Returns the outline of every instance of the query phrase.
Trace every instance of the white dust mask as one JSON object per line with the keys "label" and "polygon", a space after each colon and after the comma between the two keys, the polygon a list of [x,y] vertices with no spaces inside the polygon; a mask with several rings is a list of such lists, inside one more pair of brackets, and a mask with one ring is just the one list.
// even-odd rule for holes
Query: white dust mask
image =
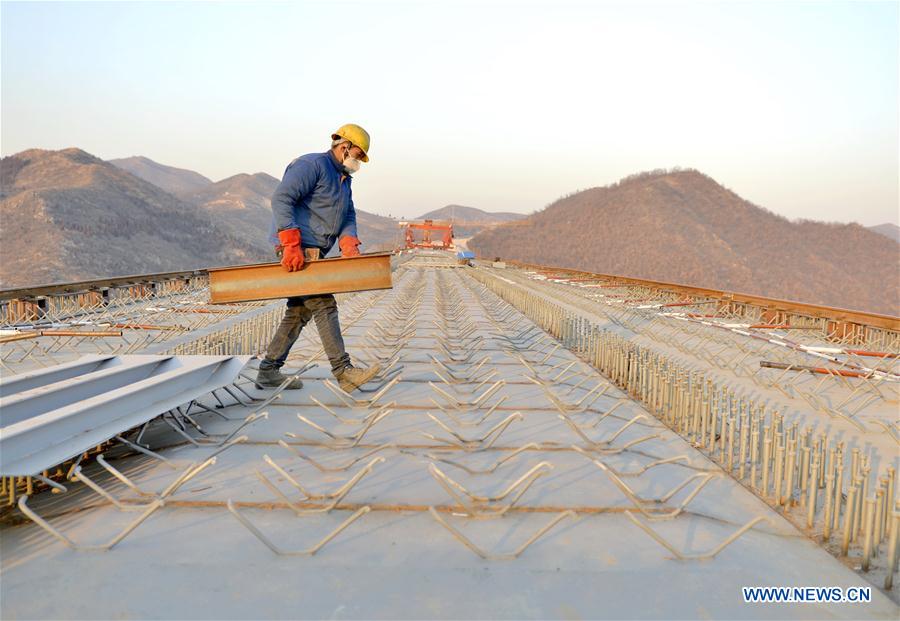
{"label": "white dust mask", "polygon": [[351,156],[349,150],[345,154],[345,156],[342,165],[348,173],[355,173],[359,171],[361,166],[361,160],[358,159]]}
{"label": "white dust mask", "polygon": [[346,170],[351,173],[355,173],[359,171],[361,166],[361,161],[355,158],[347,156],[343,161],[343,165]]}

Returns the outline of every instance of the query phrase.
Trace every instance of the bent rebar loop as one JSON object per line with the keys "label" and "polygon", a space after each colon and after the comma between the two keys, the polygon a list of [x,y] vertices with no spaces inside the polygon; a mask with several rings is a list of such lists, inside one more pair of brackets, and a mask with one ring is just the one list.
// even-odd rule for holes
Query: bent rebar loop
{"label": "bent rebar loop", "polygon": [[624,472],[617,470],[608,464],[599,460],[588,451],[576,445],[571,445],[570,448],[589,459],[596,465],[603,464],[606,469],[620,477],[636,477],[655,467],[667,464],[676,463],[682,461],[689,463],[689,458],[687,454],[684,454],[668,458],[657,459],[641,467],[637,470],[629,472]]}
{"label": "bent rebar loop", "polygon": [[563,520],[570,517],[577,518],[577,513],[572,510],[563,511],[548,522],[511,553],[499,554],[490,554],[475,544],[460,531],[444,519],[432,505],[428,510],[431,516],[459,541],[482,559],[489,560],[511,560],[517,558],[531,545]]}
{"label": "bent rebar loop", "polygon": [[490,474],[494,472],[501,466],[507,463],[522,453],[528,450],[540,450],[541,446],[533,442],[520,447],[498,460],[490,467],[483,469],[474,469],[463,464],[433,453],[425,453],[425,457],[434,461],[440,462],[460,469],[473,476]]}
{"label": "bent rebar loop", "polygon": [[352,515],[313,546],[299,550],[285,550],[279,547],[265,535],[244,515],[237,510],[232,499],[227,499],[227,505],[228,511],[252,534],[275,554],[281,556],[313,556],[328,543],[363,515],[371,510],[369,506],[364,506],[355,511]]}
{"label": "bent rebar loop", "polygon": [[[606,473],[610,479],[645,517],[649,520],[654,521],[671,519],[678,516],[710,481],[720,477],[720,473],[697,473],[690,476],[660,498],[648,499],[639,497],[635,491],[601,462],[594,461],[595,465]],[[678,506],[670,511],[665,511],[661,508],[653,508],[649,512],[644,505],[664,504],[693,481],[699,479],[699,483]]]}
{"label": "bent rebar loop", "polygon": [[143,491],[129,479],[103,459],[102,454],[97,457],[100,465],[116,478],[141,495],[154,497],[154,501],[146,504],[123,503],[100,485],[87,476],[79,465],[73,469],[71,480],[80,481],[96,493],[107,500],[121,511],[140,511],[146,509],[156,501],[164,501],[187,482],[209,466],[216,463],[217,455],[227,448],[245,440],[247,436],[243,436],[237,441],[211,455],[202,462],[191,464],[162,491],[158,494]]}
{"label": "bent rebar loop", "polygon": [[455,486],[459,486],[460,490],[464,488],[438,470],[434,471],[430,469],[431,474],[448,494],[458,505],[460,514],[473,519],[492,519],[503,517],[518,501],[526,492],[536,480],[545,474],[544,469],[532,473],[522,482],[516,481],[521,486],[508,503],[501,505],[492,505],[488,502],[468,500],[459,493]]}
{"label": "bent rebar loop", "polygon": [[[182,428],[165,417],[165,414],[159,417],[167,426],[194,446],[199,447],[224,447],[235,435],[246,427],[260,420],[268,419],[268,412],[259,413],[257,408],[243,419],[243,422],[239,425],[221,441],[216,442],[205,440],[198,440],[192,437]],[[281,395],[276,395],[262,404],[262,406],[266,406]],[[230,417],[229,420],[237,420]]]}
{"label": "bent rebar loop", "polygon": [[652,434],[635,439],[619,447],[611,447],[613,442],[632,425],[643,419],[649,420],[648,416],[644,414],[638,414],[624,424],[614,433],[608,437],[602,440],[596,441],[589,438],[573,420],[564,414],[557,414],[558,418],[563,421],[580,437],[587,443],[591,450],[603,452],[610,454],[620,453],[634,445],[651,439],[659,437],[659,434]]}
{"label": "bent rebar loop", "polygon": [[74,476],[109,500],[118,508],[126,511],[143,509],[143,513],[127,526],[108,542],[104,544],[86,545],[78,544],[50,524],[27,505],[28,496],[21,496],[18,502],[18,507],[23,514],[48,533],[72,549],[78,551],[106,551],[118,544],[156,511],[165,505],[166,499],[170,496],[180,487],[203,470],[217,461],[214,456],[201,463],[190,466],[160,494],[158,498],[148,504],[137,506],[133,510],[131,505],[123,505],[98,486],[94,487],[87,477],[82,473],[80,467],[75,468]]}
{"label": "bent rebar loop", "polygon": [[118,534],[105,544],[83,545],[75,542],[55,528],[27,506],[28,496],[20,496],[18,503],[19,510],[41,528],[73,550],[80,551],[104,551],[109,550],[120,542],[163,505],[163,501],[157,500],[151,503],[146,510]]}
{"label": "bent rebar loop", "polygon": [[765,522],[772,524],[771,520],[763,516],[757,516],[742,526],[733,533],[717,546],[708,552],[704,553],[691,555],[685,554],[677,549],[657,532],[648,525],[643,523],[634,515],[629,510],[623,511],[631,522],[637,526],[652,538],[674,555],[675,559],[685,561],[696,561],[712,559],[725,548],[760,522]]}
{"label": "bent rebar loop", "polygon": [[[385,444],[374,448],[357,457],[352,459],[343,466],[326,466],[313,458],[300,452],[297,448],[288,444],[282,440],[278,440],[278,444],[295,455],[295,456],[308,462],[321,472],[344,472],[357,463],[374,454],[382,451],[388,449],[396,448],[394,444]],[[338,447],[339,449],[344,447]]]}
{"label": "bent rebar loop", "polygon": [[480,371],[481,367],[491,359],[490,355],[486,355],[473,365],[467,365],[465,375],[461,374],[458,370],[452,369],[450,365],[436,358],[433,354],[428,354],[434,364],[442,368],[447,375],[458,382],[472,381],[477,378],[476,374]]}
{"label": "bent rebar loop", "polygon": [[336,507],[364,477],[371,472],[375,466],[385,461],[384,457],[377,457],[361,468],[346,482],[334,491],[326,494],[315,494],[311,492],[302,485],[283,468],[267,455],[263,455],[263,460],[304,496],[305,500],[324,500],[331,499],[330,503],[324,506],[309,508],[302,508],[293,503],[268,477],[258,470],[255,471],[258,479],[275,494],[280,498],[298,515],[309,515],[315,513],[327,513]]}
{"label": "bent rebar loop", "polygon": [[310,400],[336,419],[342,424],[353,425],[363,425],[367,423],[373,418],[378,416],[384,411],[395,406],[396,400],[382,406],[377,410],[373,410],[361,418],[346,418],[339,415],[334,409],[318,400],[315,396],[310,396]]}
{"label": "bent rebar loop", "polygon": [[[363,438],[372,427],[392,413],[393,410],[384,408],[375,416],[370,418],[362,428],[349,435],[340,435],[331,432],[298,413],[296,416],[302,422],[316,430],[326,435],[334,441],[333,448],[352,448],[358,446]],[[302,438],[291,432],[286,432],[285,435],[294,438]]]}
{"label": "bent rebar loop", "polygon": [[482,407],[483,403],[506,384],[505,380],[501,379],[494,383],[477,397],[468,401],[462,401],[441,388],[429,380],[428,384],[434,391],[447,400],[450,405],[458,410],[469,410]]}
{"label": "bent rebar loop", "polygon": [[456,415],[461,413],[458,409],[455,415],[450,409],[443,406],[431,397],[430,402],[437,407],[441,412],[447,416],[457,425],[464,427],[475,427],[480,425],[489,418],[497,409],[501,405],[508,399],[508,395],[504,395],[481,416],[477,420],[469,421],[464,421]]}
{"label": "bent rebar loop", "polygon": [[457,440],[437,437],[432,434],[425,432],[418,432],[423,436],[433,441],[460,447],[466,450],[483,450],[492,447],[503,432],[511,423],[517,420],[524,420],[523,415],[519,412],[514,412],[498,423],[480,438],[470,439],[464,438],[429,413],[426,414],[442,428],[452,435]]}
{"label": "bent rebar loop", "polygon": [[577,401],[573,403],[566,403],[553,393],[548,386],[536,379],[528,376],[523,376],[529,381],[541,387],[545,394],[554,406],[563,413],[578,413],[586,411],[601,397],[612,387],[612,384],[600,381],[594,388],[587,392]]}
{"label": "bent rebar loop", "polygon": [[[164,498],[165,490],[161,493],[148,492],[140,488],[137,484],[107,461],[102,453],[97,455],[96,462],[115,478],[139,495],[159,499]],[[109,500],[120,509],[124,503],[118,501],[97,483],[87,477],[79,466],[73,469],[72,481],[76,479],[75,474],[83,482],[100,495]],[[245,435],[237,438],[208,455],[205,461],[209,461],[233,446],[248,441],[249,437]],[[203,462],[198,462],[189,466],[181,476],[185,475],[192,468]],[[165,464],[174,468],[178,468],[166,459]],[[161,455],[150,452],[153,457],[164,459]],[[125,508],[121,510],[136,510]],[[134,506],[129,503],[126,507]],[[176,478],[175,483],[180,479]],[[185,482],[182,481],[179,486]]]}

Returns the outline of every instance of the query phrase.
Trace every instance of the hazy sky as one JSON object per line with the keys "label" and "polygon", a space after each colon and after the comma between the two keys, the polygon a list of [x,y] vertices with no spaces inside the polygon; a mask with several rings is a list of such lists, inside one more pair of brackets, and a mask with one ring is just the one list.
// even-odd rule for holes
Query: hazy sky
{"label": "hazy sky", "polygon": [[240,172],[265,171],[277,177],[296,154],[325,150],[330,132],[344,122],[358,122],[372,133],[371,161],[357,176],[354,191],[357,207],[378,213],[411,216],[451,203],[528,213],[571,191],[606,184],[636,171],[677,166],[698,168],[747,199],[786,216],[875,224],[898,220],[898,2],[664,2],[648,3],[482,2],[308,3],[12,3],[0,4],[2,27],[2,155],[34,147],[53,149],[76,146],[106,159],[140,154],[166,164],[193,169],[216,180]]}

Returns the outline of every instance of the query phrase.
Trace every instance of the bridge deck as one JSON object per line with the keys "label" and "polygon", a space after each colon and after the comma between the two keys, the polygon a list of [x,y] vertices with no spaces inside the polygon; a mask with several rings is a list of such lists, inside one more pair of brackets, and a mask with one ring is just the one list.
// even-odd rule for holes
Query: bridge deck
{"label": "bridge deck", "polygon": [[[34,495],[28,505],[79,545],[109,541],[182,472],[216,453],[216,460],[185,483],[128,536],[107,552],[74,551],[31,522],[2,528],[2,617],[131,618],[488,618],[897,618],[898,606],[875,587],[867,604],[745,604],[742,586],[868,586],[867,582],[668,426],[638,400],[608,380],[489,289],[468,270],[453,270],[414,259],[397,271],[393,290],[359,294],[341,302],[349,352],[367,364],[380,358],[386,366],[381,382],[353,400],[335,390],[314,329],[305,331],[289,362],[290,370],[317,363],[303,374],[305,389],[283,393],[273,403],[234,404],[218,411],[212,398],[202,402],[217,412],[193,410],[208,439],[187,427],[198,447],[160,422],[144,436],[174,467],[142,454],[109,454],[108,462],[148,495],[142,496],[93,462],[84,468],[86,475],[132,511],[122,511],[82,483],[69,483],[67,493]],[[258,535],[282,552],[307,551],[343,525],[347,526],[312,555],[277,555]],[[706,555],[758,517],[752,526],[707,560],[675,559],[675,555]],[[254,411],[265,413],[239,431],[223,451],[205,442],[224,441]],[[260,399],[272,395],[246,384],[243,388]]]}

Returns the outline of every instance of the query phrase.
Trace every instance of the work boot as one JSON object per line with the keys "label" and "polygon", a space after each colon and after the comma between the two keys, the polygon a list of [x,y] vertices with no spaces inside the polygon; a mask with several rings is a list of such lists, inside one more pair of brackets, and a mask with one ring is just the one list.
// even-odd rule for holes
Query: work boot
{"label": "work boot", "polygon": [[[256,387],[260,389],[267,388],[276,388],[281,386],[290,376],[285,375],[277,368],[275,369],[259,369],[256,380]],[[298,378],[292,378],[284,389],[291,390],[301,389],[304,383]]]}
{"label": "work boot", "polygon": [[340,388],[346,393],[350,393],[372,379],[380,370],[380,365],[375,365],[368,368],[356,368],[351,366],[347,367],[340,371],[335,373],[335,376],[338,380]]}

